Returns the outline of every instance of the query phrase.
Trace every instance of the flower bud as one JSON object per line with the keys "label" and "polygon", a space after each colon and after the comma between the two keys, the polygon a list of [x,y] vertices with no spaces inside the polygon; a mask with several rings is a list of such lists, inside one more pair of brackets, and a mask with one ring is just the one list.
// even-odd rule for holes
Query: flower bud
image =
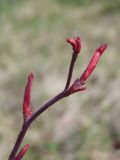
{"label": "flower bud", "polygon": [[80,78],[80,81],[86,81],[89,77],[95,68],[101,56],[107,47],[107,45],[106,44],[102,44],[98,49],[96,49],[95,53],[94,53],[92,58],[89,63],[86,69]]}
{"label": "flower bud", "polygon": [[21,150],[17,156],[16,156],[15,160],[21,160],[22,158],[28,150],[30,146],[28,145],[30,144],[26,144]]}
{"label": "flower bud", "polygon": [[79,37],[73,39],[72,38],[68,38],[67,41],[69,43],[72,45],[74,55],[75,54],[79,54],[79,53],[81,49],[81,41]]}
{"label": "flower bud", "polygon": [[28,81],[26,85],[24,96],[23,107],[23,114],[24,120],[25,120],[31,116],[32,115],[32,111],[30,105],[31,92],[32,82],[34,77],[32,73],[30,73],[28,77]]}

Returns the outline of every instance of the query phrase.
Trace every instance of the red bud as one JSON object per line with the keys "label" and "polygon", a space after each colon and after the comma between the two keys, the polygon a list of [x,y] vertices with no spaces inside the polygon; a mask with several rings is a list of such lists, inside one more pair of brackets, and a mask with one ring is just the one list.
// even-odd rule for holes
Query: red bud
{"label": "red bud", "polygon": [[28,150],[30,146],[28,145],[30,144],[26,144],[21,150],[17,156],[16,156],[15,160],[21,160],[25,154]]}
{"label": "red bud", "polygon": [[74,52],[75,54],[79,54],[79,53],[81,49],[81,41],[79,37],[73,39],[72,38],[68,38],[67,41],[67,42],[71,44]]}
{"label": "red bud", "polygon": [[28,77],[28,81],[26,85],[24,96],[23,107],[23,112],[24,120],[25,120],[31,116],[32,112],[30,105],[31,92],[32,82],[34,77],[32,73],[30,73]]}
{"label": "red bud", "polygon": [[96,49],[95,53],[94,53],[92,58],[89,63],[86,69],[80,78],[80,81],[86,81],[89,77],[95,68],[101,56],[107,47],[107,46],[108,45],[104,44],[102,45],[97,49]]}

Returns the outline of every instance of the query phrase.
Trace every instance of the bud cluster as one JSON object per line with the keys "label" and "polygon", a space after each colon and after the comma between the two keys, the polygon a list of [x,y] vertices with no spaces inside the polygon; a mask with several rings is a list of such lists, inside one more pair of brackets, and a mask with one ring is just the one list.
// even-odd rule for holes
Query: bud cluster
{"label": "bud cluster", "polygon": [[[85,83],[90,76],[93,71],[98,63],[98,60],[99,62],[101,56],[104,52],[107,47],[107,44],[103,44],[98,48],[97,48],[92,57],[87,67],[80,78],[76,79],[73,84],[69,87],[68,87],[66,91],[66,95],[68,95],[72,94],[76,92],[85,90],[87,87],[86,88]],[[75,54],[79,54],[81,47],[81,42],[79,37],[75,38],[77,39],[74,38],[74,39],[69,38],[68,40],[67,38],[67,42],[71,44],[73,49],[73,53]]]}

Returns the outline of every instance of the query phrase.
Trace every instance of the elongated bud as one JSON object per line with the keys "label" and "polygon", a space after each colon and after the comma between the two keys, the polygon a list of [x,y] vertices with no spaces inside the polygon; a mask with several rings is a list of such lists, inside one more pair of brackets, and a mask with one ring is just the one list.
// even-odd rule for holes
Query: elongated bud
{"label": "elongated bud", "polygon": [[30,105],[31,92],[32,82],[34,77],[32,73],[30,73],[28,77],[28,81],[26,85],[24,96],[23,107],[23,114],[24,120],[28,119],[32,114],[32,111]]}
{"label": "elongated bud", "polygon": [[81,49],[81,41],[79,37],[73,39],[72,38],[68,38],[67,41],[69,43],[72,45],[74,55],[75,54],[79,54],[79,53]]}
{"label": "elongated bud", "polygon": [[30,144],[26,144],[21,150],[17,156],[16,156],[15,160],[21,160],[25,154],[28,150],[30,146],[28,145]]}
{"label": "elongated bud", "polygon": [[92,58],[89,63],[86,69],[80,78],[81,83],[83,80],[83,82],[87,80],[95,68],[101,56],[107,47],[107,44],[103,44],[98,48],[96,49],[95,53],[94,53]]}
{"label": "elongated bud", "polygon": [[30,73],[28,77],[28,81],[25,89],[24,100],[24,102],[27,103],[25,104],[29,106],[30,102],[31,91],[32,81],[34,77],[33,74],[34,73]]}

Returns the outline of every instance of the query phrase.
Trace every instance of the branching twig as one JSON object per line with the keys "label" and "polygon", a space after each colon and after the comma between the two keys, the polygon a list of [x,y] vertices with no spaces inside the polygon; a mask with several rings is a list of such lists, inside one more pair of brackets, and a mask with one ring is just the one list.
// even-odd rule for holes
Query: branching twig
{"label": "branching twig", "polygon": [[100,58],[100,57],[106,48],[108,46],[105,44],[100,46],[95,52],[88,66],[80,78],[76,79],[72,85],[70,86],[73,71],[75,62],[77,58],[81,48],[81,42],[79,37],[75,38],[77,39],[70,39],[72,38],[67,39],[67,42],[71,44],[73,48],[73,53],[71,61],[66,84],[65,89],[56,96],[54,97],[38,109],[36,112],[32,113],[30,105],[31,88],[32,84],[33,76],[32,72],[28,77],[28,81],[25,90],[23,105],[23,117],[24,119],[22,127],[17,138],[16,142],[8,159],[9,160],[21,160],[24,155],[29,148],[29,146],[28,144],[24,146],[18,154],[17,156],[18,149],[19,149],[21,144],[28,129],[32,122],[46,110],[51,106],[63,98],[64,98],[76,92],[78,92],[86,89],[86,87],[84,85],[86,81],[94,69],[98,62]]}

